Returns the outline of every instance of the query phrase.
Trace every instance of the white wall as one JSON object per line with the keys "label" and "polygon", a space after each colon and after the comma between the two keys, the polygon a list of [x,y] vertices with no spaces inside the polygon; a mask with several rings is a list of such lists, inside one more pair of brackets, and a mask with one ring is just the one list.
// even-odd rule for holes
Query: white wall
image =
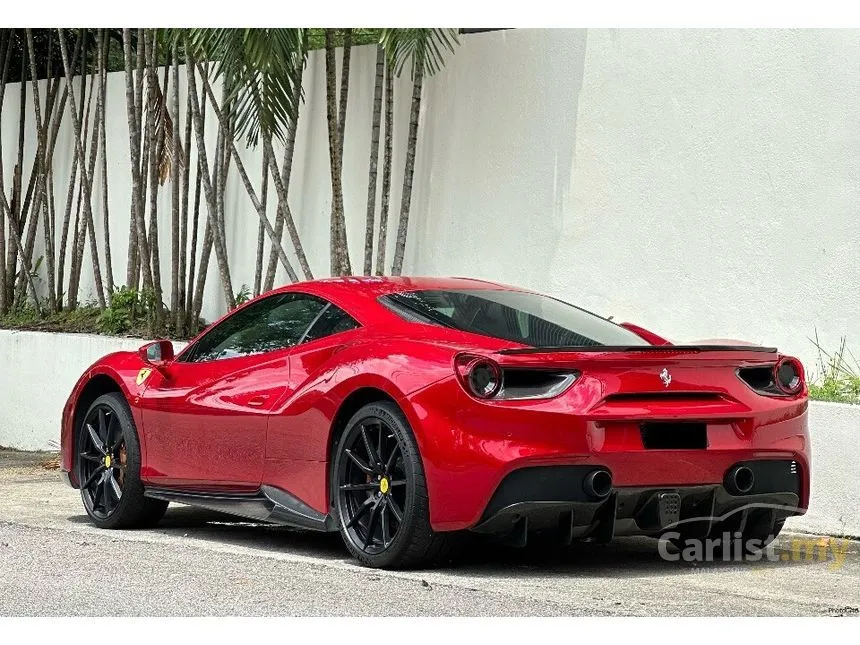
{"label": "white wall", "polygon": [[[58,450],[62,408],[76,380],[97,358],[114,351],[136,349],[147,341],[131,338],[116,338],[83,334],[60,334],[0,330],[0,446],[31,450]],[[807,515],[788,520],[789,529],[830,534],[860,536],[860,481],[857,477],[857,465],[860,461],[860,442],[856,441],[860,422],[860,406],[814,402],[810,406],[810,426],[813,448],[813,473],[810,509]]]}
{"label": "white wall", "polygon": [[860,483],[857,476],[860,459],[860,444],[857,440],[860,429],[860,405],[817,402],[810,402],[809,419],[812,447],[812,484],[809,511],[805,516],[788,519],[787,527],[808,531],[860,537]]}
{"label": "white wall", "polygon": [[[544,290],[606,315],[637,322],[677,340],[726,337],[773,344],[813,365],[817,353],[808,339],[816,328],[825,346],[833,349],[844,334],[855,349],[860,343],[860,300],[855,295],[860,276],[860,104],[860,30],[515,30],[466,36],[459,51],[425,89],[405,272],[416,274],[478,276]],[[290,200],[312,266],[317,276],[327,275],[330,194],[325,123],[323,58],[316,52],[308,65]],[[374,61],[374,47],[361,47],[353,55],[344,173],[345,198],[353,266],[361,268]],[[122,74],[111,74],[109,92],[110,195],[115,279],[124,282],[129,200],[128,140]],[[235,175],[228,192],[228,238],[235,287],[252,282],[258,220]],[[398,88],[392,223],[396,225],[410,93],[406,77]],[[17,133],[17,90],[9,86],[0,127],[8,186]],[[64,128],[55,163],[58,209],[65,201],[64,176],[73,156],[69,128]],[[214,258],[210,266],[204,315],[211,320],[224,310]],[[161,232],[169,231],[170,189],[165,185],[159,198]],[[169,241],[162,236],[162,273],[169,298]],[[251,177],[259,177],[259,150],[246,152]],[[85,275],[82,295],[91,292],[91,279]]]}
{"label": "white wall", "polygon": [[85,334],[59,334],[0,330],[0,425],[0,445],[25,450],[58,450],[62,410],[75,383],[88,367],[99,358],[111,352],[137,349],[146,341]]}

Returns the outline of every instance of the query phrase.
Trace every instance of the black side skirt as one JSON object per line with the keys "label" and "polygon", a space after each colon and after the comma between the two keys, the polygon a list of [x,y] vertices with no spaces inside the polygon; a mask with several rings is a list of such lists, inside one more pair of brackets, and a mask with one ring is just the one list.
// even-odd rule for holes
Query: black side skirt
{"label": "black side skirt", "polygon": [[289,492],[273,487],[264,485],[256,493],[244,494],[232,494],[186,491],[168,488],[146,488],[144,494],[148,497],[204,508],[263,522],[325,532],[337,531],[336,525],[330,514],[323,514],[310,507]]}

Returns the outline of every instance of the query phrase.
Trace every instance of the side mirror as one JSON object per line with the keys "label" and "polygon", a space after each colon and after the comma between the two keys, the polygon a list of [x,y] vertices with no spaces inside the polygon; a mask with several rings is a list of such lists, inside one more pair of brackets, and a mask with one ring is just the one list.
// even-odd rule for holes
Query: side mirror
{"label": "side mirror", "polygon": [[160,340],[143,345],[137,352],[143,362],[154,367],[161,367],[174,360],[174,350],[172,342],[167,340]]}

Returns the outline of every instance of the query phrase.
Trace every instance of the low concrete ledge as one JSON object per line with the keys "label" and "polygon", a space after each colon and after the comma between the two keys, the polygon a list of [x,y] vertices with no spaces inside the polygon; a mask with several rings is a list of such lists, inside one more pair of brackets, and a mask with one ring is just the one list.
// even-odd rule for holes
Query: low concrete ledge
{"label": "low concrete ledge", "polygon": [[789,519],[786,523],[786,528],[805,532],[860,537],[860,405],[812,401],[809,408],[809,420],[812,444],[812,478],[810,506],[806,515]]}
{"label": "low concrete ledge", "polygon": [[[85,369],[103,355],[116,351],[138,349],[146,340],[94,335],[0,330],[0,445],[23,450],[49,450],[58,448],[61,410],[76,380]],[[860,405],[819,402],[810,402],[810,418],[813,453],[813,473],[810,509],[805,516],[789,519],[785,528],[796,531],[860,537],[860,409]]]}

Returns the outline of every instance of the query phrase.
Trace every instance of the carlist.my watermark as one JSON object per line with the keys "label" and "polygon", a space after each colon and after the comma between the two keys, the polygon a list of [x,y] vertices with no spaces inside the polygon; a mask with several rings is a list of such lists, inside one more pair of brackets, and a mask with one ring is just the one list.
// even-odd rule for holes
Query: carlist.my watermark
{"label": "carlist.my watermark", "polygon": [[661,536],[658,545],[658,551],[662,559],[669,561],[700,562],[755,562],[763,560],[773,562],[796,562],[809,561],[828,562],[830,570],[837,570],[844,565],[850,542],[849,540],[823,536],[791,537],[787,543],[783,542],[778,545],[776,541],[764,544],[765,540],[754,538],[744,539],[743,533],[727,531],[719,535],[702,538],[683,538],[680,532],[668,531]]}
{"label": "carlist.my watermark", "polygon": [[[757,562],[761,561],[778,562],[826,562],[831,570],[838,570],[844,565],[851,544],[850,540],[824,536],[804,536],[794,535],[787,539],[775,540],[772,534],[773,517],[778,517],[780,512],[793,511],[793,509],[767,504],[757,503],[733,510],[723,516],[711,518],[705,517],[688,518],[666,529],[659,538],[658,549],[660,557],[669,562]],[[769,530],[765,532],[744,530],[745,520],[763,512],[770,513]],[[712,527],[707,536],[691,536],[688,527],[702,524],[707,523]]]}

